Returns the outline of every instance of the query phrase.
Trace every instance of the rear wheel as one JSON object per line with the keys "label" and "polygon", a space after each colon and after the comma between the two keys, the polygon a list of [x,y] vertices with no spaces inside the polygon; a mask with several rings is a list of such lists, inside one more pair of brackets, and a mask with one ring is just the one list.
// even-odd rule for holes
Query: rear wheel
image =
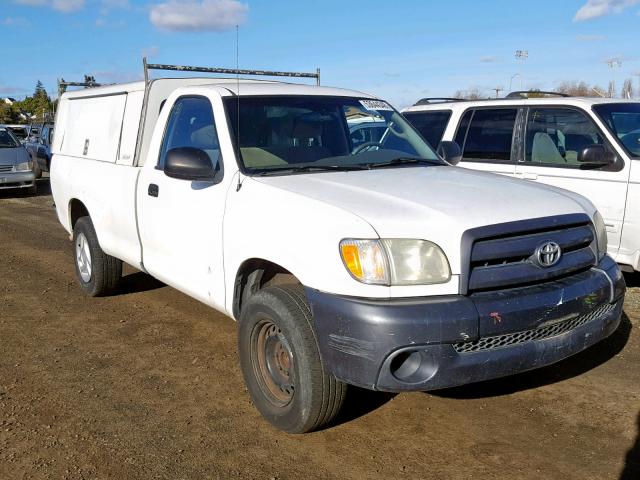
{"label": "rear wheel", "polygon": [[249,298],[242,310],[239,329],[239,347],[241,367],[250,396],[260,413],[277,428],[292,433],[304,433],[320,428],[328,423],[338,414],[345,398],[346,386],[326,371],[321,359],[314,333],[311,312],[301,286],[275,286],[261,290]]}
{"label": "rear wheel", "polygon": [[103,252],[99,244],[96,233],[90,218],[86,216],[77,220],[73,232],[74,255],[76,275],[83,290],[90,296],[102,296],[111,294],[116,290],[122,274],[122,261]]}

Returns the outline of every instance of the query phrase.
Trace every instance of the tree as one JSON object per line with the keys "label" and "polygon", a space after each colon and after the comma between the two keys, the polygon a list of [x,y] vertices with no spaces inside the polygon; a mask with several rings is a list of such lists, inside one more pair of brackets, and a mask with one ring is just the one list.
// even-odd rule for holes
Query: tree
{"label": "tree", "polygon": [[571,96],[592,97],[599,97],[608,95],[601,87],[590,85],[583,81],[565,81],[560,84],[556,90],[557,92],[566,94]]}
{"label": "tree", "polygon": [[42,121],[50,117],[53,111],[53,104],[41,81],[38,80],[32,97],[27,97],[22,101],[15,103],[16,108],[24,112],[30,116],[35,116],[37,121]]}
{"label": "tree", "polygon": [[624,82],[621,94],[622,98],[629,99],[633,98],[634,95],[633,82],[631,78],[627,78]]}
{"label": "tree", "polygon": [[39,80],[38,79],[35,89],[33,97],[35,98],[40,97],[48,97],[48,96],[44,87],[41,81]]}
{"label": "tree", "polygon": [[478,100],[487,98],[487,96],[482,94],[478,87],[474,87],[468,90],[457,90],[454,95],[454,99],[455,98],[470,100]]}
{"label": "tree", "polygon": [[0,101],[0,123],[9,123],[7,124],[17,123],[18,115],[16,110],[12,105],[8,104],[1,100]]}

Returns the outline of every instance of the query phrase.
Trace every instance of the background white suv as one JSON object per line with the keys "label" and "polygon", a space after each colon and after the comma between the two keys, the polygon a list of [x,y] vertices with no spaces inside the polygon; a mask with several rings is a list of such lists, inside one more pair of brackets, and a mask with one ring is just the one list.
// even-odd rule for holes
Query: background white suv
{"label": "background white suv", "polygon": [[[463,101],[455,99],[424,99],[402,112],[434,148],[442,141],[456,141],[463,151],[461,166],[477,170],[483,170],[556,186],[582,194],[592,201],[604,217],[608,236],[608,252],[627,270],[640,270],[640,124],[640,102],[599,98],[575,98],[557,94],[553,97],[528,98],[525,93],[515,92],[504,99],[473,101]],[[534,204],[539,199],[531,198]]]}

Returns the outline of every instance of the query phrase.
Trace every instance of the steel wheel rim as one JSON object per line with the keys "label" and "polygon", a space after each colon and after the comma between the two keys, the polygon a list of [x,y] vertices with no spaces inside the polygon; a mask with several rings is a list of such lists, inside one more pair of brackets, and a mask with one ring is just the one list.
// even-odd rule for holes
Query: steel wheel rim
{"label": "steel wheel rim", "polygon": [[91,280],[92,270],[91,254],[86,236],[82,233],[78,233],[75,244],[76,262],[79,274],[83,282],[87,283]]}
{"label": "steel wheel rim", "polygon": [[279,407],[285,407],[292,401],[294,394],[294,361],[292,352],[288,342],[281,330],[272,321],[265,319],[258,324],[254,330],[254,370],[264,393],[273,405]]}

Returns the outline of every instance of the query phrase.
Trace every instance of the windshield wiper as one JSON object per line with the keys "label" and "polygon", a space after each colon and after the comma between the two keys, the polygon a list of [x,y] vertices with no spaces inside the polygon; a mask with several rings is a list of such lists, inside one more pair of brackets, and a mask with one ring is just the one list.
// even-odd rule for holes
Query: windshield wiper
{"label": "windshield wiper", "polygon": [[445,164],[442,161],[419,158],[409,157],[401,157],[394,159],[387,162],[377,163],[372,163],[366,164],[370,169],[379,168],[392,167],[402,165],[409,165],[413,164],[416,165],[436,165],[440,166]]}
{"label": "windshield wiper", "polygon": [[298,166],[294,167],[273,169],[257,172],[256,175],[263,176],[274,174],[280,174],[304,172],[325,171],[346,171],[367,170],[371,167],[367,164],[345,165],[313,165]]}

